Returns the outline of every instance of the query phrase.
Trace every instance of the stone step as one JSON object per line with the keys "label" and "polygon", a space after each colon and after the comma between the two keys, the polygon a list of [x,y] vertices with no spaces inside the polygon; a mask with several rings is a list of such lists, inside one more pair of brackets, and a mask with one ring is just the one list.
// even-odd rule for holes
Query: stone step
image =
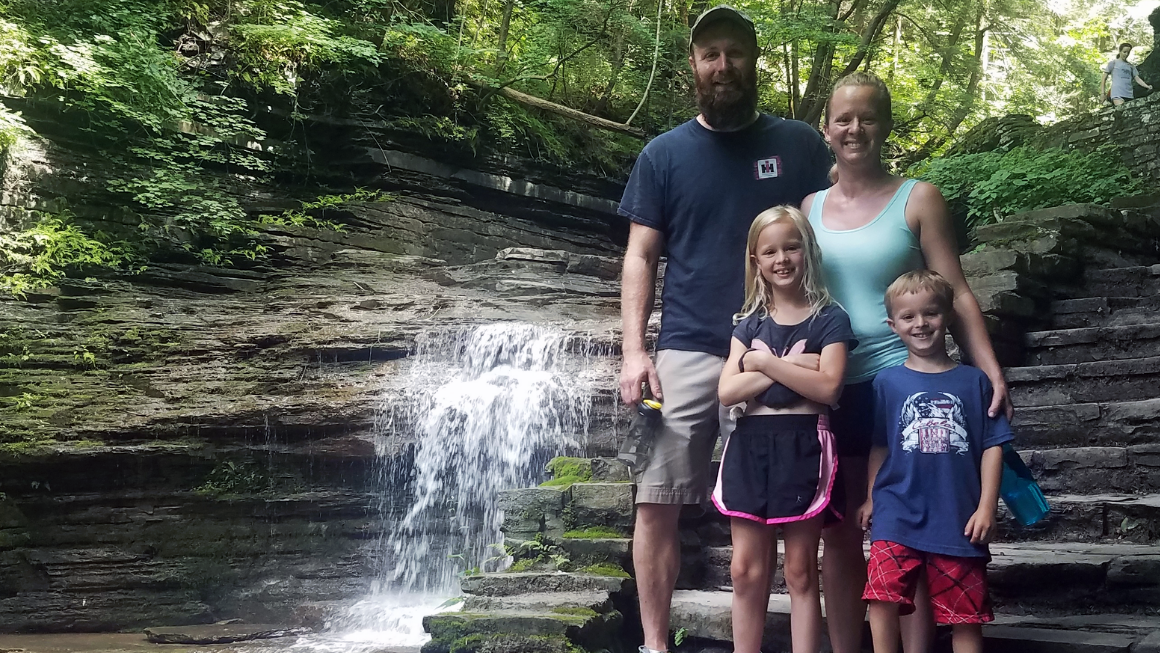
{"label": "stone step", "polygon": [[[1109,621],[1073,619],[1069,622],[1037,624],[1034,620],[1026,622],[1020,617],[1008,616],[998,612],[995,624],[984,625],[985,649],[990,652],[1019,653],[1127,653],[1135,647],[1138,651],[1152,631],[1142,621],[1132,626],[1117,628],[1114,633],[1096,630]],[[716,642],[726,643],[732,641],[732,592],[726,591],[677,590],[673,596],[671,617],[674,624],[680,624],[688,637],[706,645]],[[763,650],[790,650],[790,601],[787,594],[771,594],[764,632]],[[864,627],[863,646],[870,646],[869,627]],[[823,628],[823,642],[828,639]],[[823,644],[824,651],[829,645]]]}
{"label": "stone step", "polygon": [[1160,356],[1160,315],[1155,315],[1152,322],[1129,325],[1041,331],[1026,334],[1024,341],[1028,349],[1024,364],[1033,366],[1071,364]]}
{"label": "stone step", "polygon": [[635,581],[627,576],[612,576],[578,572],[501,572],[472,575],[461,579],[461,590],[468,595],[497,597],[524,594],[555,592],[571,592],[576,593],[599,592],[610,593],[614,592],[631,593],[635,592]]}
{"label": "stone step", "polygon": [[[1013,603],[1023,606],[1064,606],[1073,601],[1103,605],[1160,607],[1160,548],[1147,544],[1111,544],[1068,542],[1053,543],[1036,542],[996,543],[991,545],[992,560],[987,569],[994,597],[1000,603]],[[692,590],[724,590],[732,587],[729,569],[732,547],[712,547],[705,551],[703,562],[705,568],[700,585],[677,587]],[[781,570],[784,559],[784,549],[779,542],[774,591],[785,591]]]}
{"label": "stone step", "polygon": [[1110,492],[1137,493],[1160,492],[1160,443],[1124,447],[1085,447],[1032,450],[1024,450],[1020,452],[1024,460],[1030,467],[1043,490],[1048,493],[1059,492],[1105,493]]}
{"label": "stone step", "polygon": [[1160,294],[1160,264],[1154,265],[1096,269],[1090,269],[1083,272],[1081,286],[1072,293],[1071,297],[1105,297],[1109,296],[1126,297],[1146,297]]}
{"label": "stone step", "polygon": [[1112,401],[1093,403],[1076,403],[1042,406],[1021,406],[1016,410],[1013,425],[1019,446],[1033,448],[1096,445],[1136,445],[1160,441],[1160,398],[1133,401]]}
{"label": "stone step", "polygon": [[1032,527],[1023,527],[1007,517],[1005,509],[1000,503],[1000,514],[1003,518],[999,525],[999,539],[1004,542],[1039,540],[1058,542],[1060,546],[1069,546],[1073,543],[1112,541],[1131,543],[1157,544],[1160,539],[1160,494],[1133,495],[1108,493],[1093,495],[1063,494],[1051,494],[1046,497],[1052,512],[1042,521]]}
{"label": "stone step", "polygon": [[601,650],[617,643],[624,618],[619,612],[600,613],[584,608],[560,608],[556,611],[501,610],[497,611],[440,613],[423,617],[423,628],[433,638],[421,648],[423,653],[448,653],[467,650],[516,651],[532,653],[562,653],[580,650]]}
{"label": "stone step", "polygon": [[[632,539],[625,537],[589,537],[586,531],[569,531],[557,544],[564,552],[573,568],[580,568],[605,563],[619,566],[632,572]],[[603,534],[602,529],[596,533]]]}
{"label": "stone step", "polygon": [[1160,308],[1160,295],[1143,297],[1126,297],[1114,296],[1057,300],[1051,304],[1052,323],[1055,328],[1064,329],[1111,326],[1122,326],[1156,321],[1157,312]]}
{"label": "stone step", "polygon": [[522,594],[509,596],[492,596],[469,595],[464,598],[463,612],[474,613],[501,611],[544,612],[577,612],[588,610],[605,615],[614,609],[609,593],[600,591],[588,592],[555,592]]}
{"label": "stone step", "polygon": [[1007,368],[1006,373],[1015,407],[1062,405],[1097,402],[1153,399],[1160,396],[1160,356],[1092,362],[1064,365],[1048,365]]}

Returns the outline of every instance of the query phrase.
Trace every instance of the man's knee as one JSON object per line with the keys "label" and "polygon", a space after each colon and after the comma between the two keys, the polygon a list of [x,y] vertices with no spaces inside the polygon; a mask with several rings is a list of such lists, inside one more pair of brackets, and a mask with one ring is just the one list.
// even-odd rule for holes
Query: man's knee
{"label": "man's knee", "polygon": [[676,536],[679,517],[682,506],[678,504],[662,504],[642,503],[636,505],[635,531],[637,537],[643,536],[662,536],[670,534]]}

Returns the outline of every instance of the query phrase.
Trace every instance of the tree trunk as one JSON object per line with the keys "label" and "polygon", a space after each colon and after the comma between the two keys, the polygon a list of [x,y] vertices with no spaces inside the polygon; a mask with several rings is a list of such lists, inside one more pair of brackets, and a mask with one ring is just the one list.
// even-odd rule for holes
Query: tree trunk
{"label": "tree trunk", "polygon": [[945,46],[941,50],[941,63],[938,74],[931,86],[924,100],[919,106],[925,108],[933,105],[944,81],[949,74],[952,68],[955,51],[966,23],[967,15],[960,13],[948,36]]}
{"label": "tree trunk", "polygon": [[[821,113],[820,105],[824,105],[826,99],[820,97],[823,88],[828,86],[828,69],[832,62],[835,48],[832,40],[818,44],[811,62],[810,74],[800,103],[798,119],[805,120],[807,115],[811,115],[814,111],[815,107],[819,107],[817,113]],[[829,6],[830,32],[836,32],[838,23],[838,11],[842,0],[832,0]]]}
{"label": "tree trunk", "polygon": [[595,127],[643,139],[647,137],[642,130],[627,125],[589,114],[541,98],[517,91],[508,87],[496,88],[469,82],[484,91],[497,93],[514,102],[565,117]]}
{"label": "tree trunk", "polygon": [[965,90],[966,96],[953,113],[950,120],[946,125],[946,131],[944,135],[930,138],[912,157],[908,157],[908,165],[926,159],[944,143],[953,137],[959,127],[974,107],[980,81],[982,77],[982,66],[987,39],[988,28],[983,28],[983,21],[986,10],[986,2],[982,2],[977,10],[975,25],[974,52],[972,59],[972,68],[968,84]]}
{"label": "tree trunk", "polygon": [[510,22],[512,14],[514,8],[515,0],[506,0],[503,11],[502,18],[497,41],[498,51],[496,69],[496,76],[498,77],[505,67],[508,57],[507,46],[506,46],[510,28]]}

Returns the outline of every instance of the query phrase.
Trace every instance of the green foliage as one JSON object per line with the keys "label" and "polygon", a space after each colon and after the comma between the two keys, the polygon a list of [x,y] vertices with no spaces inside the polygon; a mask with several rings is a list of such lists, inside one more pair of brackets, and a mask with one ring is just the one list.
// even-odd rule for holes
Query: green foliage
{"label": "green foliage", "polygon": [[673,641],[675,646],[678,647],[682,646],[682,645],[688,636],[688,630],[684,627],[679,627],[673,634]]}
{"label": "green foliage", "polygon": [[1143,191],[1143,184],[1122,164],[1116,146],[1105,146],[1093,152],[1052,148],[1040,150],[1029,147],[935,159],[912,168],[908,173],[937,185],[947,200],[956,219],[972,230],[981,225],[995,222],[1014,213],[1073,203],[1105,203],[1113,198]]}
{"label": "green foliage", "polygon": [[84,274],[102,270],[115,269],[132,258],[128,245],[120,242],[109,242],[105,234],[99,232],[91,237],[72,223],[71,214],[65,213],[45,216],[30,229],[8,234],[0,234],[0,290],[19,296],[56,283],[68,272]]}
{"label": "green foliage", "polygon": [[516,546],[504,545],[505,552],[514,560],[507,571],[512,572],[526,571],[535,567],[547,565],[556,570],[564,570],[568,568],[571,562],[562,549],[544,539],[542,533],[537,533],[534,539],[523,542]]}
{"label": "green foliage", "polygon": [[345,228],[342,224],[326,219],[327,209],[335,209],[349,202],[389,202],[395,199],[394,195],[382,191],[359,188],[352,193],[323,195],[313,202],[304,202],[299,211],[288,210],[277,216],[265,215],[260,217],[261,224],[307,227],[343,232]]}
{"label": "green foliage", "polygon": [[247,462],[223,461],[216,465],[206,477],[203,483],[194,490],[198,494],[214,498],[226,496],[261,494],[272,490],[273,481],[267,472],[255,464]]}
{"label": "green foliage", "polygon": [[360,67],[374,68],[382,61],[375,43],[337,33],[343,28],[340,22],[310,11],[303,2],[259,0],[243,4],[240,12],[246,22],[232,26],[232,31],[239,39],[233,50],[241,64],[236,74],[243,81],[259,88],[269,88],[278,93],[296,95],[302,75],[324,66],[340,66],[350,69]]}
{"label": "green foliage", "polygon": [[0,102],[0,157],[4,156],[8,149],[15,145],[21,137],[26,136],[32,133],[19,112],[11,112]]}

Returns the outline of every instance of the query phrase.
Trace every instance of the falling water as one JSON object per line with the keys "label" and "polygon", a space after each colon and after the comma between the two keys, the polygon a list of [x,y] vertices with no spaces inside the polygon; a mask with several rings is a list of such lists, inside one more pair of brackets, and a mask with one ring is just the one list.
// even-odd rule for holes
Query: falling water
{"label": "falling water", "polygon": [[[534,485],[542,479],[545,463],[553,456],[581,452],[587,429],[593,383],[589,340],[530,324],[506,323],[429,334],[419,339],[407,378],[408,399],[403,406],[385,405],[377,442],[384,464],[380,475],[384,516],[390,512],[390,499],[404,495],[414,497],[408,510],[387,527],[376,551],[379,564],[371,595],[357,603],[332,625],[347,641],[416,646],[426,640],[420,620],[459,592],[458,577],[466,570],[498,571],[509,562],[502,550],[501,513],[496,504],[500,490]],[[416,442],[410,473],[402,473],[392,465],[389,445],[413,428]]]}

